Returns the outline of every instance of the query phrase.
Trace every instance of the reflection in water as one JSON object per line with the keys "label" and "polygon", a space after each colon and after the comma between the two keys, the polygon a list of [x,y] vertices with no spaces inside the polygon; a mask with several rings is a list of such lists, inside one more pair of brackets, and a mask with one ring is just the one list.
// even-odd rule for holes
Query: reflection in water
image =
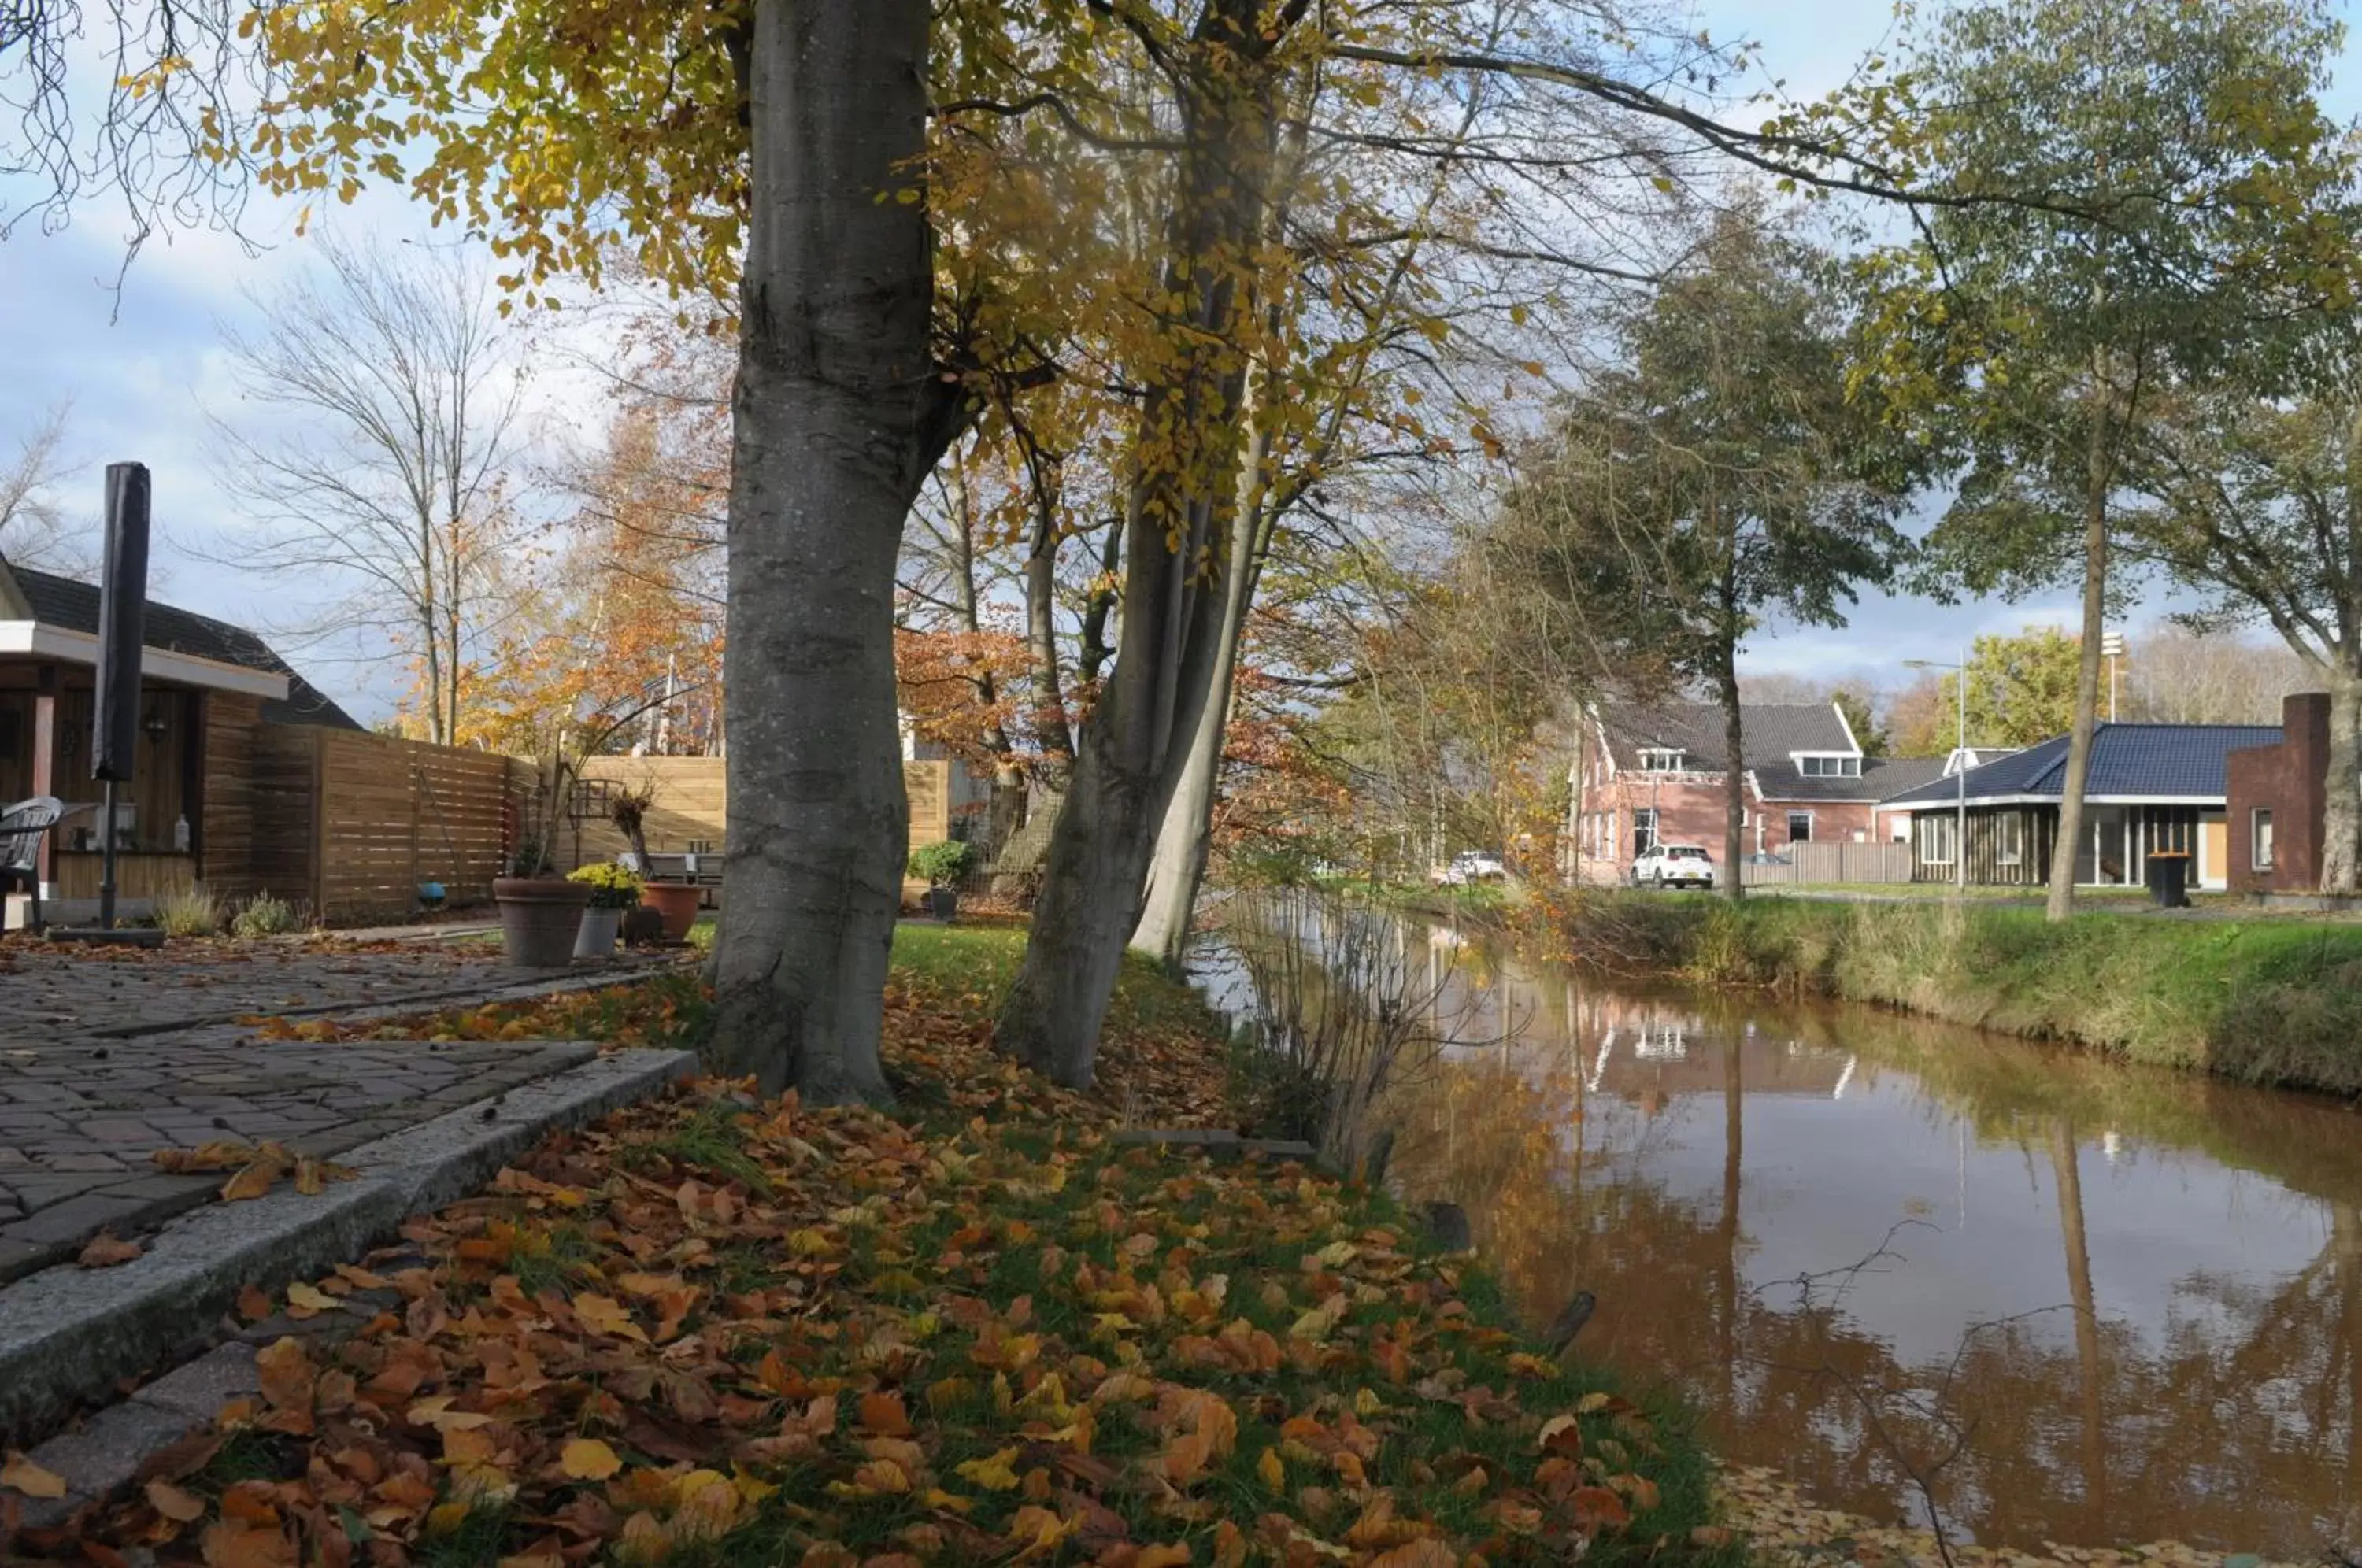
{"label": "reflection in water", "polygon": [[2362,1129],[2351,1112],[2316,1101],[2130,1068],[1868,1011],[1793,1009],[1750,999],[1634,994],[1518,970],[1471,944],[1452,951],[1445,1033],[1507,1043],[1459,1050],[1396,1099],[1396,1171],[1407,1198],[1451,1198],[1471,1211],[1479,1243],[1535,1322],[1547,1321],[1579,1287],[1599,1299],[1582,1348],[1640,1378],[1669,1378],[1706,1409],[1716,1445],[1734,1461],[1784,1469],[1830,1505],[1880,1518],[1931,1522],[1985,1544],[2108,1544],[2168,1537],[2224,1550],[2292,1553],[2362,1540],[2362,1464],[2354,1432],[2362,1379]]}

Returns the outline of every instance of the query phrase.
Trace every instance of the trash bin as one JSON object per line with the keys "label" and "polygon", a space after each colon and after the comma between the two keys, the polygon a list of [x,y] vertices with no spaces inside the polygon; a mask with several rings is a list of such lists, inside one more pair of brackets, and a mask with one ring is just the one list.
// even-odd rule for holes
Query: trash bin
{"label": "trash bin", "polygon": [[2187,894],[2190,856],[2182,852],[2150,853],[2146,861],[2146,881],[2155,905],[2160,908],[2186,908],[2191,906]]}

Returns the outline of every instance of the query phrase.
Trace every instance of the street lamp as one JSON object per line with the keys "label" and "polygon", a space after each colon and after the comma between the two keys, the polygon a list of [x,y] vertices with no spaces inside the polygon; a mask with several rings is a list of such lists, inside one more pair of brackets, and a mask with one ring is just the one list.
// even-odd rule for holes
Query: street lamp
{"label": "street lamp", "polygon": [[1955,671],[1958,700],[1958,733],[1955,757],[1955,769],[1957,790],[1955,857],[1957,888],[1963,897],[1967,887],[1966,811],[1966,774],[1969,769],[1966,743],[1966,692],[1969,655],[1965,649],[1960,663],[1915,659],[1904,661],[1904,668],[1918,669],[1944,669]]}
{"label": "street lamp", "polygon": [[2117,676],[2118,665],[2125,651],[2123,635],[2117,631],[2103,631],[2101,651],[2107,661],[2109,683],[2109,719],[2112,723],[2117,721]]}

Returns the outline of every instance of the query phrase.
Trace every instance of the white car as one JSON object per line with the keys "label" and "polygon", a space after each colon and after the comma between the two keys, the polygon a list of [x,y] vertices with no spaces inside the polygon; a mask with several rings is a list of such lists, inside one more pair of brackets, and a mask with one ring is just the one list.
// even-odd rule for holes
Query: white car
{"label": "white car", "polygon": [[1716,886],[1716,869],[1707,851],[1699,845],[1669,844],[1655,845],[1634,862],[1629,875],[1634,885],[1659,888],[1685,886],[1710,889]]}
{"label": "white car", "polygon": [[1472,885],[1482,881],[1506,879],[1506,867],[1501,856],[1491,852],[1467,851],[1457,854],[1435,878],[1438,885],[1457,887]]}

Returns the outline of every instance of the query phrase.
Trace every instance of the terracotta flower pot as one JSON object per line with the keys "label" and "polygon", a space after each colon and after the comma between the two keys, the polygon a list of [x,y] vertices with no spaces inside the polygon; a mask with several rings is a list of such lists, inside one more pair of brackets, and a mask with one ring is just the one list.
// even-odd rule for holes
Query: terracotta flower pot
{"label": "terracotta flower pot", "polygon": [[643,905],[655,910],[663,917],[663,938],[670,943],[685,940],[696,922],[700,908],[701,889],[693,885],[648,882],[643,886],[641,897]]}
{"label": "terracotta flower pot", "polygon": [[591,899],[591,889],[586,885],[550,876],[546,878],[495,878],[491,889],[501,912],[504,954],[510,962],[528,967],[558,968],[569,966],[580,931],[582,916]]}

